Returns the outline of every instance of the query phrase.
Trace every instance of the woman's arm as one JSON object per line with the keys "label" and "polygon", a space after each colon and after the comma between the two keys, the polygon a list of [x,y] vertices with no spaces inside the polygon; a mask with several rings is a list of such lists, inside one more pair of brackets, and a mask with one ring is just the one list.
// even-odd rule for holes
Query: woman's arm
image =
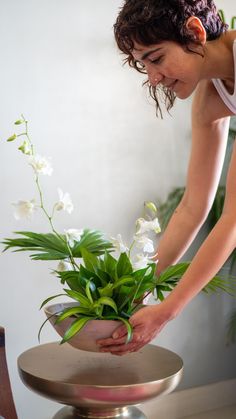
{"label": "woman's arm", "polygon": [[186,305],[208,282],[219,270],[226,261],[236,246],[236,159],[236,144],[234,144],[233,152],[231,158],[230,165],[228,171],[226,185],[226,193],[223,211],[220,218],[202,245],[192,261],[190,266],[173,292],[167,297],[166,302],[170,307],[175,307],[175,311],[174,315],[178,314]]}
{"label": "woman's arm", "polygon": [[230,112],[221,101],[212,84],[204,82],[198,89],[193,102],[192,111],[192,144],[185,193],[180,203],[173,214],[158,246],[158,259],[157,272],[158,274],[170,265],[177,263],[189,247],[205,220],[209,212],[213,202],[217,188],[222,168],[227,141],[229,120],[228,116]]}

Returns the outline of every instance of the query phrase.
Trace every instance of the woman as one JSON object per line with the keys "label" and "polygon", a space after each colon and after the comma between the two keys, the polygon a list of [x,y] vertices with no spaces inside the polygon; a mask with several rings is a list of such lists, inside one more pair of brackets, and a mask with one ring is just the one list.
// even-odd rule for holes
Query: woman
{"label": "woman", "polygon": [[[171,219],[159,245],[158,256],[157,274],[170,265],[177,263],[188,248],[208,215],[217,189],[224,158],[228,134],[230,116],[236,114],[236,90],[235,86],[236,58],[236,31],[227,31],[227,26],[222,21],[212,0],[169,0],[126,0],[120,12],[115,25],[115,38],[120,49],[126,55],[128,63],[139,71],[147,73],[150,92],[157,104],[157,112],[161,112],[160,96],[164,97],[165,104],[168,110],[173,106],[175,97],[182,99],[188,98],[194,91],[192,110],[192,145],[185,194]],[[124,327],[117,328],[112,338],[99,341],[102,351],[119,355],[138,350],[153,339],[170,320],[174,319],[220,269],[236,246],[236,148],[234,147],[227,176],[226,195],[222,216],[201,246],[190,266],[176,287],[161,304],[147,306],[136,313],[129,319],[134,329],[132,341],[125,345],[126,333]]]}

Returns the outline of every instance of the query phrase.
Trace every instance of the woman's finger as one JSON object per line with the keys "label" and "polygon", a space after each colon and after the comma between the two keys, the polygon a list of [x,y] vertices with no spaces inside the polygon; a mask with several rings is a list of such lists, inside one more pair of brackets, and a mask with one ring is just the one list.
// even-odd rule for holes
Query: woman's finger
{"label": "woman's finger", "polygon": [[96,340],[98,341],[96,343],[100,346],[107,346],[123,344],[126,342],[126,338],[125,336],[118,339],[116,339],[110,338]]}
{"label": "woman's finger", "polygon": [[117,344],[106,347],[102,347],[100,350],[100,352],[110,352],[114,354],[120,353],[125,354],[123,353],[128,353],[134,348],[128,344],[129,345],[123,344],[119,345],[115,345]]}
{"label": "woman's finger", "polygon": [[112,335],[113,340],[114,339],[117,339],[122,337],[127,336],[127,328],[123,325],[121,326],[120,326],[116,329],[115,330]]}

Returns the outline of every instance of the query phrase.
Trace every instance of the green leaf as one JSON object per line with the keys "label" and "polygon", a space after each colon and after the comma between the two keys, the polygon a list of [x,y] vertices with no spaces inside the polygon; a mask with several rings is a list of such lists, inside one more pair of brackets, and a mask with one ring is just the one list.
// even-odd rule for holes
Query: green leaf
{"label": "green leaf", "polygon": [[144,276],[143,276],[137,285],[132,299],[131,302],[131,306],[133,305],[134,301],[138,298],[140,287],[141,287],[144,280]]}
{"label": "green leaf", "polygon": [[87,250],[84,248],[81,249],[81,254],[86,268],[90,271],[96,274],[97,268],[99,268],[100,264],[99,265],[99,260],[95,255],[91,253]]}
{"label": "green leaf", "polygon": [[53,317],[57,314],[58,314],[62,311],[58,311],[60,312],[54,313],[47,318],[46,319],[42,324],[40,327],[39,331],[38,332],[38,341],[40,344],[40,339],[42,330],[45,324]]}
{"label": "green leaf", "polygon": [[126,325],[127,333],[126,344],[130,342],[132,339],[133,330],[132,325],[129,323],[130,322],[122,317],[118,316],[107,316],[107,319],[115,320],[119,320],[124,323],[125,327]]}
{"label": "green leaf", "polygon": [[167,281],[169,279],[177,278],[181,278],[188,268],[190,264],[189,262],[184,262],[177,264],[169,267],[164,271],[161,273],[158,279],[159,284],[161,282]]}
{"label": "green leaf", "polygon": [[94,272],[91,271],[86,268],[82,265],[80,265],[80,277],[81,275],[84,279],[89,280],[94,277]]}
{"label": "green leaf", "polygon": [[118,312],[117,306],[115,302],[112,298],[108,297],[100,297],[95,304],[100,305],[105,305],[110,306],[117,314]]}
{"label": "green leaf", "polygon": [[[122,296],[122,300],[118,300],[120,304],[119,307],[119,311],[123,310],[126,307],[127,303],[130,308],[131,308],[135,300],[135,299],[139,298],[140,294],[139,293],[140,287],[142,286],[142,282],[144,277],[142,277],[140,281],[135,284],[137,285],[130,287],[128,287],[124,285],[123,284],[120,290],[120,294],[124,294]],[[143,295],[143,291],[142,294],[140,295]]]}
{"label": "green leaf", "polygon": [[90,303],[89,299],[79,292],[65,289],[65,291],[68,295],[68,296],[77,301],[79,301],[82,307],[89,308],[91,307],[91,303]]}
{"label": "green leaf", "polygon": [[113,280],[114,283],[117,278],[117,270],[116,272],[117,263],[116,259],[112,257],[109,253],[106,252],[104,258],[104,268],[105,272],[107,272],[112,280]]}
{"label": "green leaf", "polygon": [[157,278],[155,271],[156,273],[156,264],[154,263],[149,263],[148,265],[148,269],[146,271],[145,276],[145,280],[151,280],[151,279],[156,282]]}
{"label": "green leaf", "polygon": [[117,304],[119,308],[119,312],[125,309],[128,303],[129,306],[130,304],[130,303],[133,299],[134,294],[135,296],[136,290],[136,286],[130,287],[127,286],[123,284],[119,290],[119,294],[117,298]]}
{"label": "green leaf", "polygon": [[91,304],[93,304],[93,300],[90,289],[92,282],[90,281],[88,281],[86,285],[86,293],[87,297]]}
{"label": "green leaf", "polygon": [[105,287],[99,287],[98,290],[100,296],[103,297],[112,297],[113,295],[113,285],[112,283],[108,283]]}
{"label": "green leaf", "polygon": [[161,290],[159,290],[161,289],[157,287],[156,290],[157,295],[157,299],[160,299],[158,300],[163,301],[164,300],[164,296]]}
{"label": "green leaf", "polygon": [[135,283],[136,282],[134,277],[128,276],[124,276],[126,277],[123,277],[118,280],[114,283],[112,287],[114,288],[112,289],[116,289],[116,288],[121,286],[122,285],[131,284],[129,285],[134,285]]}
{"label": "green leaf", "polygon": [[118,319],[123,322],[127,329],[127,333],[126,344],[130,342],[132,339],[132,328],[131,324],[125,319],[120,317]]}
{"label": "green leaf", "polygon": [[101,269],[97,269],[97,275],[99,278],[101,282],[101,284],[104,288],[111,280],[110,275],[106,272],[105,272]]}
{"label": "green leaf", "polygon": [[91,317],[82,317],[80,318],[75,320],[67,330],[63,337],[62,341],[60,343],[62,344],[66,342],[79,333],[79,332],[86,324],[86,323],[92,319]]}
{"label": "green leaf", "polygon": [[125,253],[121,253],[117,263],[117,268],[116,266],[117,272],[117,277],[119,278],[123,276],[131,274],[133,272],[133,268],[131,264],[130,260],[127,254]]}
{"label": "green leaf", "polygon": [[66,294],[59,294],[49,297],[43,301],[40,307],[41,310],[42,308],[43,307],[50,301],[60,296],[66,296]]}
{"label": "green leaf", "polygon": [[155,264],[150,264],[150,265],[137,271],[133,272],[132,276],[133,276],[135,280],[135,284],[131,287],[127,287],[123,285],[119,292],[124,294],[121,304],[121,299],[118,300],[120,305],[119,306],[119,311],[125,308],[128,303],[131,310],[135,300],[142,298],[146,293],[154,290],[156,284],[156,280],[154,275],[155,269]]}
{"label": "green leaf", "polygon": [[92,272],[89,271],[81,265],[80,266],[80,271],[79,280],[80,284],[84,289],[85,291],[86,287],[87,281],[92,281],[91,284],[91,290],[93,291],[98,295],[97,291],[96,293],[97,288],[101,286],[102,284],[102,280],[101,282],[100,277]]}
{"label": "green leaf", "polygon": [[18,119],[20,120],[16,120],[14,123],[15,125],[19,125],[25,122],[24,121],[23,119]]}
{"label": "green leaf", "polygon": [[[83,287],[80,283],[80,272],[78,271],[73,271],[56,271],[57,275],[61,280],[61,282],[64,286],[65,282],[69,287],[72,290],[78,291],[83,293],[84,292],[84,288]],[[84,282],[86,287],[86,279]]]}
{"label": "green leaf", "polygon": [[143,298],[146,297],[147,294],[149,294],[153,293],[155,289],[155,285],[152,283],[149,284],[151,285],[147,284],[141,284],[138,291],[137,290],[135,299],[138,300]]}
{"label": "green leaf", "polygon": [[76,315],[83,314],[88,316],[90,313],[89,309],[81,307],[72,307],[70,308],[64,309],[62,313],[57,317],[56,324],[59,323],[65,319],[71,316]]}

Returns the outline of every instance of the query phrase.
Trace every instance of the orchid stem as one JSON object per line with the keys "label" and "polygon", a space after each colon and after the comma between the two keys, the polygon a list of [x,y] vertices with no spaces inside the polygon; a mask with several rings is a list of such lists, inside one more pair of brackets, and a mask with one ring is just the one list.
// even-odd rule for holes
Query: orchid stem
{"label": "orchid stem", "polygon": [[[52,220],[54,213],[54,207],[53,210],[52,215],[50,216],[45,208],[43,200],[43,195],[39,180],[39,177],[37,173],[35,173],[35,180],[39,195],[40,201],[40,207],[42,211],[43,211],[49,222],[52,230],[55,235],[64,243],[66,244],[69,254],[69,258],[74,270],[75,270],[76,266],[79,270],[79,267],[75,261],[70,247],[68,241],[61,236],[56,230],[54,227]],[[23,114],[22,113],[22,118],[25,124],[25,132],[18,135],[18,136],[25,135],[27,138],[28,143],[31,149],[31,153],[33,157],[34,155],[34,149],[33,144],[28,133],[28,123]]]}

